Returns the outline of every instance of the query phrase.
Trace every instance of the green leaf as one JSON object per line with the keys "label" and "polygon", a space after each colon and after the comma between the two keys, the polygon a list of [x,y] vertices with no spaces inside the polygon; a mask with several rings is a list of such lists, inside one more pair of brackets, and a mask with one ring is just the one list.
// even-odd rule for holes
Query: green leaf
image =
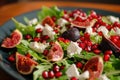
{"label": "green leaf", "polygon": [[102,21],[108,24],[112,24],[106,16],[103,16],[102,19]]}
{"label": "green leaf", "polygon": [[56,18],[59,18],[64,15],[64,12],[63,11],[58,9],[56,6],[49,8],[44,6],[45,7],[42,7],[41,11],[38,13],[38,17],[40,21],[44,19],[46,16],[56,16]]}
{"label": "green leaf", "polygon": [[102,40],[102,36],[96,35],[91,35],[90,38],[92,42],[97,43],[99,44]]}
{"label": "green leaf", "polygon": [[34,37],[35,35],[35,27],[27,25],[25,25],[17,21],[13,18],[12,19],[14,22],[17,29],[21,31],[23,35],[29,34]]}
{"label": "green leaf", "polygon": [[45,70],[47,70],[51,68],[51,66],[49,65],[39,65],[35,67],[37,68],[37,70],[33,72],[33,80],[37,80],[39,77],[39,80],[43,80],[41,76],[42,76],[42,72]]}

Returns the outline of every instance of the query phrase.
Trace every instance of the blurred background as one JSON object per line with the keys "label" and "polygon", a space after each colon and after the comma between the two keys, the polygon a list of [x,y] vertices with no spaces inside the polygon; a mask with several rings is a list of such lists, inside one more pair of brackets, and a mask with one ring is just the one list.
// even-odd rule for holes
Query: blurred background
{"label": "blurred background", "polygon": [[89,2],[98,3],[102,3],[113,4],[120,5],[120,0],[0,0],[0,6],[1,6],[12,3],[19,2],[23,2],[27,1],[25,2],[30,1],[71,1],[84,2]]}

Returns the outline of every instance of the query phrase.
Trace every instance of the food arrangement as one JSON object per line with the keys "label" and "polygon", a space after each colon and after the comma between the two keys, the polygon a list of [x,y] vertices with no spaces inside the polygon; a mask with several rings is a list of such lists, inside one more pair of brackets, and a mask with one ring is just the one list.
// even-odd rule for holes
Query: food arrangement
{"label": "food arrangement", "polygon": [[19,22],[13,18],[12,20],[14,21],[16,27],[9,36],[5,38],[2,42],[1,47],[5,48],[7,51],[7,49],[11,49],[9,53],[8,60],[9,61],[16,66],[16,70],[21,74],[24,75],[28,75],[32,74],[33,76],[33,80],[119,80],[120,78],[120,66],[119,68],[120,62],[119,58],[120,54],[120,21],[119,17],[116,17],[112,15],[104,16],[106,15],[101,15],[97,13],[93,10],[86,12],[82,11],[81,9],[77,9],[72,11],[68,11],[59,9],[55,6],[50,8],[46,7],[42,7],[41,11],[38,13],[38,17],[31,20],[25,17],[24,19],[26,23],[26,24]]}

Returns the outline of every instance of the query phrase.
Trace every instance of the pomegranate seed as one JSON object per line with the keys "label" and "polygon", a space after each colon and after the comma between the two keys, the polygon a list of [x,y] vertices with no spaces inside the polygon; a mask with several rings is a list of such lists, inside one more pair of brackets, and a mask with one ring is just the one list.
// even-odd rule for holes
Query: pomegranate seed
{"label": "pomegranate seed", "polygon": [[48,56],[46,55],[50,52],[48,50],[44,50],[43,55],[46,56]]}
{"label": "pomegranate seed", "polygon": [[103,36],[103,34],[101,31],[99,32],[98,33],[99,36]]}
{"label": "pomegranate seed", "polygon": [[71,77],[71,79],[69,80],[77,80],[77,78],[75,77]]}
{"label": "pomegranate seed", "polygon": [[92,46],[92,42],[90,41],[88,41],[87,44],[87,46]]}
{"label": "pomegranate seed", "polygon": [[67,14],[67,12],[68,11],[64,10],[64,14]]}
{"label": "pomegranate seed", "polygon": [[58,40],[59,41],[64,41],[64,38],[59,37]]}
{"label": "pomegranate seed", "polygon": [[79,38],[81,39],[79,40],[84,41],[85,39],[85,37],[83,36]]}
{"label": "pomegranate seed", "polygon": [[56,29],[53,31],[56,33],[60,32]]}
{"label": "pomegranate seed", "polygon": [[85,33],[84,35],[85,39],[88,39],[86,40],[90,39],[90,37],[89,33]]}
{"label": "pomegranate seed", "polygon": [[76,65],[76,67],[82,69],[83,65],[81,62],[77,62]]}
{"label": "pomegranate seed", "polygon": [[92,44],[92,48],[91,46],[92,50],[93,50],[98,48],[98,44],[94,44],[93,46]]}
{"label": "pomegranate seed", "polygon": [[53,70],[54,72],[58,72],[60,69],[61,68],[57,65],[55,65],[54,67],[53,65]]}
{"label": "pomegranate seed", "polygon": [[89,51],[91,51],[91,47],[89,46],[88,45],[85,49],[85,51],[91,52]]}
{"label": "pomegranate seed", "polygon": [[80,46],[83,50],[84,48],[85,50],[86,44],[81,42],[80,44],[79,42],[79,48]]}
{"label": "pomegranate seed", "polygon": [[50,78],[54,78],[54,76],[55,76],[53,71],[48,71],[48,77]]}
{"label": "pomegranate seed", "polygon": [[15,60],[15,56],[13,54],[9,56],[8,59],[10,62],[14,62]]}
{"label": "pomegranate seed", "polygon": [[34,36],[33,41],[39,42],[40,40],[40,38],[39,37],[35,37]]}
{"label": "pomegranate seed", "polygon": [[104,57],[104,61],[109,61],[110,57],[110,55],[109,54],[105,54]]}
{"label": "pomegranate seed", "polygon": [[120,46],[120,40],[119,41],[118,40],[116,44],[119,48]]}
{"label": "pomegranate seed", "polygon": [[55,22],[56,21],[56,17],[54,16],[52,16],[52,20]]}
{"label": "pomegranate seed", "polygon": [[64,43],[69,43],[70,42],[67,38],[66,40],[65,38]]}
{"label": "pomegranate seed", "polygon": [[46,40],[50,38],[48,35],[46,35],[42,37],[44,38],[42,39]]}
{"label": "pomegranate seed", "polygon": [[41,33],[42,31],[41,27],[40,29],[39,27],[37,30],[36,28],[36,33]]}
{"label": "pomegranate seed", "polygon": [[27,34],[26,36],[25,34],[25,39],[27,39],[27,40],[32,38],[31,35]]}
{"label": "pomegranate seed", "polygon": [[107,29],[110,30],[111,30],[111,25],[106,26]]}
{"label": "pomegranate seed", "polygon": [[112,50],[109,50],[105,51],[104,55],[105,54],[112,55]]}
{"label": "pomegranate seed", "polygon": [[102,52],[98,49],[96,49],[92,51],[96,54],[100,54]]}
{"label": "pomegranate seed", "polygon": [[55,77],[58,78],[61,76],[62,76],[62,72],[59,71],[55,73]]}
{"label": "pomegranate seed", "polygon": [[47,71],[43,71],[42,73],[42,77],[45,79],[49,78],[48,77],[48,72]]}
{"label": "pomegranate seed", "polygon": [[76,17],[76,19],[75,20],[80,22],[84,21],[79,17]]}
{"label": "pomegranate seed", "polygon": [[60,66],[60,70],[63,70],[65,67],[65,65],[61,65],[63,66]]}

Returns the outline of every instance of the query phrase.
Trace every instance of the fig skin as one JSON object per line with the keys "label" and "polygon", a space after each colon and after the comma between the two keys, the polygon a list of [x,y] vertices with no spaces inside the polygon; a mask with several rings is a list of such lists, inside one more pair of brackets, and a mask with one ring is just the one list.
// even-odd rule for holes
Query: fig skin
{"label": "fig skin", "polygon": [[101,42],[99,46],[100,49],[104,52],[107,50],[112,50],[114,55],[115,55],[116,58],[119,58],[120,56],[120,48],[116,45],[107,37],[103,35],[102,41]]}

